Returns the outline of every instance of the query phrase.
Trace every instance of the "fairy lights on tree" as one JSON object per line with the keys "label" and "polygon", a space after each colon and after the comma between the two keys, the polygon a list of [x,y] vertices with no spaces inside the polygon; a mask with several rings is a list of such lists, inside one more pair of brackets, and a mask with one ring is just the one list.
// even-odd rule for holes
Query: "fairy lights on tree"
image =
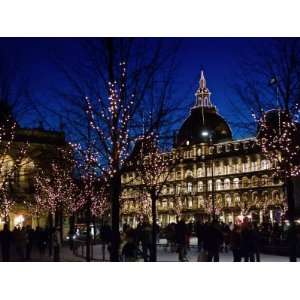
{"label": "fairy lights on tree", "polygon": [[262,152],[273,164],[275,168],[275,175],[279,178],[284,181],[286,189],[286,198],[288,209],[287,214],[290,221],[294,221],[295,206],[293,192],[293,185],[292,178],[300,174],[300,144],[299,125],[295,117],[287,110],[275,109],[263,113],[261,118],[258,121],[259,128],[258,137],[258,144],[260,145]]}
{"label": "fairy lights on tree", "polygon": [[[98,164],[99,171],[107,183],[107,198],[110,202],[112,226],[112,236],[111,261],[119,261],[119,255],[120,236],[119,229],[120,208],[121,190],[121,176],[124,163],[128,155],[128,151],[130,143],[129,132],[129,125],[135,109],[135,95],[129,93],[126,87],[126,66],[125,62],[120,62],[120,76],[118,81],[112,80],[107,84],[108,94],[108,99],[99,98],[94,104],[88,97],[85,97],[86,111],[86,115],[89,121],[89,129],[91,129],[91,136],[96,142],[98,149],[95,160]],[[109,77],[114,78],[114,76]]]}
{"label": "fairy lights on tree", "polygon": [[39,215],[45,212],[49,212],[53,217],[59,210],[68,215],[78,211],[81,208],[82,204],[78,199],[78,188],[74,180],[72,172],[65,165],[58,162],[52,162],[49,169],[45,171],[40,170],[35,177],[35,201],[28,204],[29,209],[31,206],[31,211],[35,211],[37,215]]}
{"label": "fairy lights on tree", "polygon": [[164,184],[167,180],[170,170],[171,170],[170,165],[171,160],[164,154],[159,150],[158,145],[158,138],[153,132],[148,135],[142,137],[139,139],[140,145],[140,149],[138,155],[136,158],[136,169],[137,175],[140,180],[142,184],[141,187],[144,192],[150,196],[151,202],[152,228],[152,242],[151,261],[156,261],[157,257],[156,250],[157,212],[157,202],[160,194],[162,190]]}
{"label": "fairy lights on tree", "polygon": [[17,200],[13,192],[15,187],[15,181],[18,170],[20,170],[21,166],[24,162],[23,158],[25,157],[27,150],[29,144],[25,143],[20,144],[15,142],[16,124],[11,118],[7,118],[6,120],[1,122],[0,129],[0,213],[6,222],[8,222],[9,214],[15,204],[16,204]]}
{"label": "fairy lights on tree", "polygon": [[261,118],[258,122],[259,126],[258,141],[263,153],[269,160],[275,164],[275,171],[278,176],[282,178],[295,176],[299,175],[300,171],[299,156],[300,152],[299,137],[299,124],[295,122],[288,111],[280,110],[273,110],[263,114]]}

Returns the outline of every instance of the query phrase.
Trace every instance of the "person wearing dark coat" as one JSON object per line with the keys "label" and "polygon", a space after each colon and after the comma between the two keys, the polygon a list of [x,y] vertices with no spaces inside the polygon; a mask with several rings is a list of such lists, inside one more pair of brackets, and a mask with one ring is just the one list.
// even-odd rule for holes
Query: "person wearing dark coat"
{"label": "person wearing dark coat", "polygon": [[151,250],[152,234],[152,228],[148,221],[144,221],[141,227],[140,238],[142,246],[142,251],[143,257],[145,262],[149,261],[150,254]]}
{"label": "person wearing dark coat", "polygon": [[219,262],[219,256],[220,248],[223,243],[224,240],[223,235],[221,231],[218,226],[218,222],[214,221],[212,224],[208,225],[205,231],[204,238],[204,242],[203,247],[205,251],[207,251],[208,260],[209,262],[213,261],[215,262]]}
{"label": "person wearing dark coat", "polygon": [[111,228],[107,222],[105,222],[101,228],[100,230],[100,234],[102,245],[102,258],[104,262],[105,260],[106,247],[107,245],[109,249],[109,247],[111,241],[111,237],[112,233]]}
{"label": "person wearing dark coat", "polygon": [[12,234],[10,230],[9,229],[8,224],[4,224],[4,228],[3,229],[0,233],[0,239],[1,247],[2,259],[4,262],[8,262],[10,259],[10,247],[12,240]]}
{"label": "person wearing dark coat", "polygon": [[252,232],[253,230],[254,247],[255,260],[256,262],[260,262],[260,250],[261,246],[262,238],[261,234],[256,223],[255,224],[254,222]]}
{"label": "person wearing dark coat", "polygon": [[203,244],[204,232],[204,224],[199,220],[197,220],[195,224],[195,231],[197,239],[198,252],[201,252]]}
{"label": "person wearing dark coat", "polygon": [[133,230],[129,230],[127,231],[126,242],[122,249],[122,257],[124,258],[125,262],[133,262],[137,261],[137,255],[138,249],[136,242],[135,234]]}
{"label": "person wearing dark coat", "polygon": [[184,219],[181,219],[176,225],[175,230],[176,234],[176,238],[178,249],[179,261],[187,261],[186,255],[187,253],[187,240],[188,230],[185,222]]}
{"label": "person wearing dark coat", "polygon": [[255,237],[253,231],[251,227],[251,224],[248,224],[244,226],[241,231],[241,249],[242,257],[244,258],[244,262],[254,262],[255,260],[254,256],[255,252]]}
{"label": "person wearing dark coat", "polygon": [[234,225],[234,227],[231,233],[230,238],[230,242],[233,255],[233,262],[241,262],[241,239],[240,228],[238,225]]}
{"label": "person wearing dark coat", "polygon": [[33,229],[28,225],[26,228],[26,254],[25,256],[26,260],[30,260],[31,258],[31,254],[33,246],[34,238],[34,234],[35,234]]}

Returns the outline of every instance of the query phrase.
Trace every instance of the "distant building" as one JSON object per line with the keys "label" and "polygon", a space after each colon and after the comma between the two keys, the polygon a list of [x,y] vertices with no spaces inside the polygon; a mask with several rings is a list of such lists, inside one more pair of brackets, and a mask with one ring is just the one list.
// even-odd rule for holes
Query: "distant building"
{"label": "distant building", "polygon": [[[211,100],[211,94],[206,84],[206,80],[202,71],[199,86],[196,95],[196,102],[189,115],[182,125],[175,139],[172,151],[165,154],[176,158],[176,166],[172,167],[167,181],[163,188],[158,201],[158,221],[162,226],[175,221],[177,215],[185,216],[188,221],[199,217],[206,221],[215,212],[219,219],[226,222],[240,222],[245,216],[258,222],[269,221],[279,221],[286,210],[284,182],[274,176],[274,163],[269,161],[261,154],[255,137],[239,140],[233,140],[230,127],[226,121],[217,111]],[[129,170],[122,176],[123,188],[123,198],[122,221],[135,226],[138,220],[136,209],[140,200],[139,186],[141,183],[136,180],[136,173],[134,169]]]}
{"label": "distant building", "polygon": [[[1,167],[4,173],[6,169],[13,168],[14,165],[18,156],[16,149],[18,145],[28,143],[28,148],[25,157],[23,157],[19,168],[10,183],[10,194],[16,204],[13,207],[9,214],[9,221],[10,229],[17,225],[22,226],[30,225],[35,228],[39,221],[39,225],[44,227],[47,222],[47,216],[43,217],[37,220],[28,209],[28,206],[24,204],[34,200],[34,187],[33,178],[35,173],[38,168],[45,170],[49,169],[49,165],[54,158],[57,158],[58,154],[58,148],[66,146],[64,132],[48,131],[41,128],[35,129],[26,129],[17,127],[10,153],[5,154],[5,157],[1,157]],[[3,213],[0,217],[0,229],[3,227]]]}

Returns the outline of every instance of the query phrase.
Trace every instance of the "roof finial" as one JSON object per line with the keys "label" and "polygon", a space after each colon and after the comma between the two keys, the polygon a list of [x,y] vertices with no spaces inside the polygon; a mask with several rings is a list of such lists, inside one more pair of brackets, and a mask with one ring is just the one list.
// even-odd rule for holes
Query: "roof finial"
{"label": "roof finial", "polygon": [[202,69],[201,71],[200,84],[199,85],[201,89],[207,88],[206,87],[206,80],[204,76],[204,72]]}
{"label": "roof finial", "polygon": [[195,95],[196,97],[196,102],[195,106],[198,107],[214,107],[211,102],[210,100],[210,96],[211,94],[209,90],[206,85],[206,80],[205,78],[203,69],[202,69],[199,83],[199,87]]}

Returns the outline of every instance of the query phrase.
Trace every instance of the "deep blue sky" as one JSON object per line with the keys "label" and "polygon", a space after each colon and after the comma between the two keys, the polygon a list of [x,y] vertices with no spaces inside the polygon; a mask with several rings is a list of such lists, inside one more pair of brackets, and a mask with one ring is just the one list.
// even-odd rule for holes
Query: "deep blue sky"
{"label": "deep blue sky", "polygon": [[[229,99],[239,102],[236,96],[229,85],[236,80],[235,74],[239,67],[239,58],[253,49],[253,45],[257,47],[266,39],[234,38],[184,38],[179,40],[181,46],[179,51],[178,58],[179,67],[178,72],[178,89],[188,91],[186,101],[194,101],[194,94],[197,87],[201,68],[204,68],[208,86],[212,94],[212,100],[222,115],[230,121],[234,119],[234,113],[230,105]],[[20,38],[6,39],[2,38],[0,41],[0,49],[13,57],[18,57],[20,61],[23,76],[30,79],[35,98],[43,105],[57,107],[57,101],[53,94],[53,88],[60,89],[66,84],[61,74],[53,62],[53,56],[63,57],[66,64],[76,64],[78,55],[80,55],[80,39],[55,38]],[[53,127],[57,126],[58,120],[48,117],[48,121]],[[238,137],[244,135],[237,128],[233,128],[235,136]]]}

